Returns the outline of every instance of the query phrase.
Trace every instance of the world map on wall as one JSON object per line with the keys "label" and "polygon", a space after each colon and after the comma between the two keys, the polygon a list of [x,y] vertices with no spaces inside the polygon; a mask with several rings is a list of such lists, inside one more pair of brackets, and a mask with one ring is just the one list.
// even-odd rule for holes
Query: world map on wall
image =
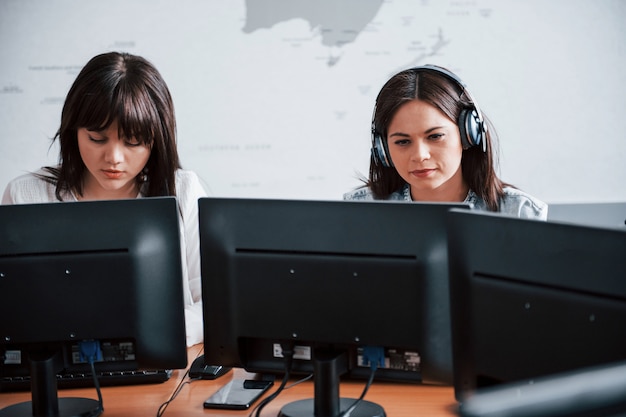
{"label": "world map on wall", "polygon": [[[295,44],[306,42],[319,38],[320,43],[329,49],[326,63],[330,68],[340,61],[343,47],[356,41],[358,36],[364,31],[376,31],[376,24],[373,23],[385,1],[381,0],[347,0],[341,1],[325,0],[313,2],[305,0],[259,0],[247,0],[245,25],[242,29],[244,33],[251,34],[260,29],[270,29],[279,24],[294,19],[302,19],[309,23],[310,37],[300,37],[286,38],[285,42]],[[440,27],[436,35],[432,37],[427,46],[421,40],[414,40],[407,51],[417,53],[407,64],[398,68],[396,72],[408,67],[420,65],[425,58],[437,56],[450,41],[444,37],[443,31]],[[470,15],[469,8],[474,7],[476,2],[461,1],[456,3],[458,10],[451,9],[449,14],[464,15]],[[399,24],[409,26],[416,16],[408,15],[401,17]],[[480,16],[488,18],[491,13],[491,8],[482,8],[477,11]],[[429,1],[422,1],[422,5],[429,5]]]}
{"label": "world map on wall", "polygon": [[[327,0],[312,2],[304,0],[291,1],[287,0],[264,0],[260,1],[248,0],[246,4],[246,23],[243,29],[244,33],[252,33],[259,29],[269,29],[282,22],[299,18],[306,20],[309,24],[312,34],[319,35],[322,44],[332,49],[342,47],[355,41],[357,37],[377,15],[384,0],[352,0],[339,2],[331,0]],[[329,56],[327,65],[332,66],[338,63],[341,54]],[[298,42],[297,38],[290,40]]]}

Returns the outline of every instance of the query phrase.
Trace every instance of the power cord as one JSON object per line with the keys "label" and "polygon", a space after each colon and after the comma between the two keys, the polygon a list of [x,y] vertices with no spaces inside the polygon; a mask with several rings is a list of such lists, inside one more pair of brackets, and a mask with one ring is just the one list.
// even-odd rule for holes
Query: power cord
{"label": "power cord", "polygon": [[285,360],[285,373],[280,385],[272,394],[264,399],[250,412],[249,416],[260,417],[260,413],[263,408],[273,400],[284,390],[287,383],[290,377],[291,370],[293,361],[294,351],[294,344],[292,343],[285,344],[281,344],[282,349],[282,353]]}
{"label": "power cord", "polygon": [[[168,400],[160,405],[157,411],[156,417],[161,417],[164,413],[169,405],[179,394],[184,386],[185,385],[199,379],[197,378],[186,380],[187,376],[188,376],[190,371],[190,367],[188,367],[185,373],[179,382],[179,383],[173,392]],[[203,348],[197,354],[196,358],[203,354]]]}
{"label": "power cord", "polygon": [[293,387],[307,381],[312,379],[314,376],[314,374],[310,374],[305,377],[301,379],[296,381],[289,385],[284,388],[285,390]]}

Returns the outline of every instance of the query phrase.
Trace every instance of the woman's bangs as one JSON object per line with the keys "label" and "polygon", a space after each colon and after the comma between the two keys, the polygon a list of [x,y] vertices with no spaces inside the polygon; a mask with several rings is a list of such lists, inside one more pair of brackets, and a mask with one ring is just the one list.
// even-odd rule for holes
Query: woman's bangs
{"label": "woman's bangs", "polygon": [[152,146],[155,136],[160,129],[161,124],[158,112],[148,94],[142,94],[138,97],[134,95],[120,95],[118,101],[114,106],[117,110],[116,117],[120,134],[127,138],[133,138],[146,145]]}
{"label": "woman's bangs", "polygon": [[111,113],[111,100],[106,97],[98,97],[94,94],[86,94],[80,105],[80,109],[76,116],[75,122],[71,128],[76,129],[84,127],[91,131],[102,131],[107,129],[114,120]]}

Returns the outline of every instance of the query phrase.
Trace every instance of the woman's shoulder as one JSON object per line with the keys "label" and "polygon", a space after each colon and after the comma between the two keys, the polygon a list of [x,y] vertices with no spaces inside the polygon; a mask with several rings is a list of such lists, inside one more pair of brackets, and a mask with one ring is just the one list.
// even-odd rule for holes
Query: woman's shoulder
{"label": "woman's shoulder", "polygon": [[543,220],[547,220],[548,207],[547,203],[519,189],[512,187],[505,187],[500,211],[506,214],[512,214],[522,218],[529,218]]}
{"label": "woman's shoulder", "polygon": [[[343,200],[368,201],[374,200],[376,199],[371,189],[367,186],[363,186],[349,192],[343,194]],[[403,201],[410,201],[410,190],[407,184],[402,187],[402,188],[394,192],[387,197],[386,200]]]}
{"label": "woman's shoulder", "polygon": [[[519,189],[507,185],[503,190],[503,195],[500,202],[499,212],[503,214],[522,218],[542,220],[547,220],[548,205],[539,199]],[[487,205],[483,199],[479,197],[474,191],[470,190],[466,201],[472,204],[474,209],[488,211]]]}
{"label": "woman's shoulder", "polygon": [[196,173],[194,171],[183,169],[177,169],[175,172],[177,182],[178,181],[185,182],[194,181],[198,181],[198,177]]}
{"label": "woman's shoulder", "polygon": [[176,193],[180,200],[183,200],[189,198],[196,201],[198,198],[208,196],[198,176],[195,172],[190,170],[178,169],[175,174],[176,188]]}
{"label": "woman's shoulder", "polygon": [[20,175],[9,182],[4,192],[2,199],[2,204],[31,204],[53,202],[58,201],[55,193],[56,191],[55,179],[49,172],[43,169],[37,171]]}
{"label": "woman's shoulder", "polygon": [[354,200],[358,201],[369,200],[374,200],[373,194],[370,188],[366,186],[363,186],[343,194],[343,200]]}

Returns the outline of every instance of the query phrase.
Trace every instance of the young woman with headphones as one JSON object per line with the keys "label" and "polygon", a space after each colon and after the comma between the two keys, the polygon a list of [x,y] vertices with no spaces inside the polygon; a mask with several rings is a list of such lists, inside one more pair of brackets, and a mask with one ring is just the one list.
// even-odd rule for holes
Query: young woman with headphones
{"label": "young woman with headphones", "polygon": [[396,200],[442,202],[469,202],[475,209],[499,212],[522,218],[547,219],[547,204],[504,182],[497,176],[495,156],[496,138],[494,130],[465,86],[457,76],[444,68],[430,65],[405,70],[395,75],[385,83],[378,95],[372,121],[372,151],[369,174],[364,186],[343,195],[345,200]]}

